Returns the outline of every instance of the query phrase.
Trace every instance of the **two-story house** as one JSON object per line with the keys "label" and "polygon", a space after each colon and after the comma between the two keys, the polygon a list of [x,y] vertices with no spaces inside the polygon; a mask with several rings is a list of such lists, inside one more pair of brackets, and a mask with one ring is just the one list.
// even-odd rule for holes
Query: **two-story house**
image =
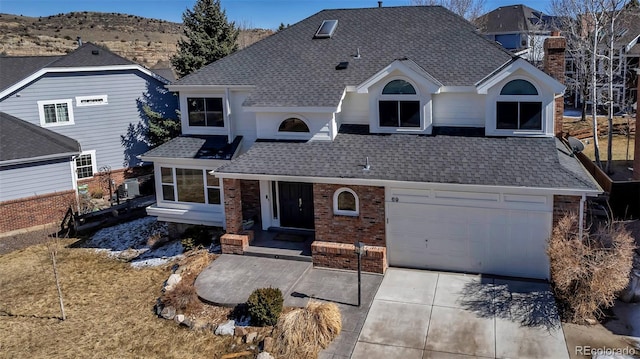
{"label": "two-story house", "polygon": [[[226,227],[227,235],[222,238],[224,252],[243,253],[252,237],[242,231],[243,220],[253,219],[257,230],[285,228],[313,232],[312,258],[316,266],[355,269],[354,241],[366,243],[363,259],[365,270],[383,272],[388,265],[541,278],[550,277],[546,243],[554,222],[568,210],[583,213],[585,198],[602,192],[560,138],[565,85],[476,32],[475,26],[441,6],[325,10],[183,78],[167,87],[179,93],[183,135],[146,153],[141,159],[154,162],[158,203],[147,211],[164,221]],[[558,37],[547,40],[548,71],[562,80],[565,40]]]}
{"label": "two-story house", "polygon": [[[148,104],[152,109],[174,117],[178,99],[164,87],[168,81],[145,68],[94,44],[87,43],[65,56],[0,56],[0,109],[2,125],[3,152],[0,158],[0,232],[47,223],[61,219],[69,205],[75,201],[78,184],[85,184],[97,190],[102,187],[97,175],[101,169],[109,169],[116,185],[123,181],[126,170],[138,167],[141,163],[137,156],[148,150],[144,130],[148,121],[142,109],[143,104]],[[72,152],[73,143],[79,143],[80,147]],[[15,121],[24,121],[21,126]],[[55,143],[65,145],[60,148]]]}

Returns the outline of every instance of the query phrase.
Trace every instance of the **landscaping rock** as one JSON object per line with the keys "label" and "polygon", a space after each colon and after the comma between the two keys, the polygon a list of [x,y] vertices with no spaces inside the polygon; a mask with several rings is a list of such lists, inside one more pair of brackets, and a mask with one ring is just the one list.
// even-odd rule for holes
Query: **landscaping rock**
{"label": "landscaping rock", "polygon": [[182,279],[180,274],[174,273],[172,274],[171,274],[167,280],[166,284],[164,288],[165,291],[171,291],[181,280]]}
{"label": "landscaping rock", "polygon": [[249,329],[247,327],[237,326],[236,325],[234,335],[239,337],[243,337],[249,333]]}
{"label": "landscaping rock", "polygon": [[260,353],[259,353],[256,359],[274,359],[274,357],[269,353],[265,351],[264,351]]}
{"label": "landscaping rock", "polygon": [[189,317],[185,317],[183,321],[179,324],[181,325],[191,329],[193,329],[194,325],[194,323]]}
{"label": "landscaping rock", "polygon": [[267,352],[271,352],[273,350],[274,340],[272,337],[265,337],[265,339],[263,341],[263,350]]}
{"label": "landscaping rock", "polygon": [[181,314],[177,314],[176,316],[175,314],[174,320],[179,324],[181,324],[185,319],[185,315]]}
{"label": "landscaping rock", "polygon": [[235,322],[234,320],[230,320],[225,323],[218,326],[215,331],[214,333],[217,335],[223,335],[221,336],[227,335],[232,336],[234,335],[235,327]]}
{"label": "landscaping rock", "polygon": [[247,333],[245,339],[245,343],[250,344],[252,344],[255,340],[257,336],[257,332],[252,332],[248,334]]}
{"label": "landscaping rock", "polygon": [[173,320],[176,314],[176,310],[175,308],[171,306],[167,306],[162,309],[161,314],[162,317],[168,320]]}

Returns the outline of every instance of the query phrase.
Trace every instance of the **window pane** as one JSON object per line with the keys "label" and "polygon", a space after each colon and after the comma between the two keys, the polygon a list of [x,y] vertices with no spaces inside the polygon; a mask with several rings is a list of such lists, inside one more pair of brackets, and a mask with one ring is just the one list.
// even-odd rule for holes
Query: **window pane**
{"label": "window pane", "polygon": [[497,102],[497,110],[496,125],[498,129],[518,129],[518,102]]}
{"label": "window pane", "polygon": [[500,95],[538,95],[536,88],[529,82],[525,80],[517,79],[519,80],[513,80],[507,83],[502,89]]}
{"label": "window pane", "polygon": [[415,88],[408,82],[403,80],[393,80],[388,83],[383,89],[382,94],[416,94]]}
{"label": "window pane", "polygon": [[219,187],[219,178],[218,178],[213,175],[209,174],[209,171],[211,170],[206,170],[207,174],[207,186],[214,187]]}
{"label": "window pane", "polygon": [[68,108],[66,103],[64,104],[56,104],[57,114],[57,121],[60,122],[67,122],[69,121],[68,114]]}
{"label": "window pane", "polygon": [[173,183],[173,180],[172,169],[170,168],[161,167],[161,182],[164,183]]}
{"label": "window pane", "polygon": [[205,116],[204,99],[200,98],[187,98],[188,107],[188,111],[189,125],[192,126],[205,126]]}
{"label": "window pane", "polygon": [[542,130],[541,116],[541,112],[542,106],[541,102],[520,102],[520,128],[523,129]]}
{"label": "window pane", "polygon": [[162,187],[163,199],[167,201],[175,201],[174,190],[174,189],[173,185],[162,185]]}
{"label": "window pane", "polygon": [[338,209],[340,210],[351,211],[356,211],[356,203],[355,196],[351,193],[347,191],[342,191],[338,196]]}
{"label": "window pane", "polygon": [[176,168],[176,176],[178,197],[178,201],[183,202],[205,203],[204,188],[204,183],[202,170],[190,169],[182,169]]}
{"label": "window pane", "polygon": [[420,106],[419,101],[400,101],[400,127],[420,127]]}
{"label": "window pane", "polygon": [[379,119],[381,127],[396,127],[399,125],[398,120],[398,101],[379,101]]}
{"label": "window pane", "polygon": [[209,188],[207,189],[208,195],[209,204],[219,204],[221,203],[220,196],[220,189],[218,188]]}
{"label": "window pane", "polygon": [[308,133],[310,131],[307,125],[301,120],[297,118],[290,118],[283,121],[280,125],[278,131],[281,132],[304,132]]}
{"label": "window pane", "polygon": [[222,102],[222,98],[205,98],[206,120],[206,126],[220,127],[224,127],[223,109]]}
{"label": "window pane", "polygon": [[81,178],[85,178],[92,177],[93,173],[92,158],[90,154],[86,154],[80,156],[76,158],[76,167],[77,177],[81,179]]}
{"label": "window pane", "polygon": [[55,104],[46,104],[48,105],[43,105],[43,110],[45,119],[45,123],[55,123],[56,121],[56,115]]}

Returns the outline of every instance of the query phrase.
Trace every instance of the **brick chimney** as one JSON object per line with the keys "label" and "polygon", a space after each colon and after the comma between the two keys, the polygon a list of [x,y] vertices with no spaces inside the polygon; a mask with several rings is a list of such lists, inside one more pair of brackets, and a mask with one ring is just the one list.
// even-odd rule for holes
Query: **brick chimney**
{"label": "brick chimney", "polygon": [[[558,81],[564,84],[565,82],[565,60],[566,38],[559,36],[559,32],[553,32],[551,37],[544,40],[544,71]],[[555,98],[554,131],[554,132],[557,137],[563,137],[563,123],[564,101],[563,97]]]}
{"label": "brick chimney", "polygon": [[635,143],[633,169],[633,180],[640,180],[640,69],[636,69],[637,75],[638,97],[636,103],[636,113],[635,136]]}

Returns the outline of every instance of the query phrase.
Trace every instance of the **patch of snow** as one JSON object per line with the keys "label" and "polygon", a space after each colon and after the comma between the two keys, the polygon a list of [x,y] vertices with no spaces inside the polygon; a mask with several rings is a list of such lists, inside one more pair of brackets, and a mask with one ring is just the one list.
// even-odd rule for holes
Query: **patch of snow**
{"label": "patch of snow", "polygon": [[84,247],[94,248],[98,252],[106,252],[109,256],[132,261],[131,265],[136,268],[148,266],[156,266],[165,264],[178,257],[184,252],[184,248],[179,241],[170,242],[152,250],[149,244],[149,238],[156,238],[164,237],[168,236],[167,223],[158,222],[154,217],[145,217],[136,220],[119,224],[115,226],[104,228],[96,232],[88,241],[84,243]]}
{"label": "patch of snow", "polygon": [[581,117],[582,113],[580,109],[569,108],[565,108],[564,111],[563,115],[566,117],[577,117],[577,118]]}

